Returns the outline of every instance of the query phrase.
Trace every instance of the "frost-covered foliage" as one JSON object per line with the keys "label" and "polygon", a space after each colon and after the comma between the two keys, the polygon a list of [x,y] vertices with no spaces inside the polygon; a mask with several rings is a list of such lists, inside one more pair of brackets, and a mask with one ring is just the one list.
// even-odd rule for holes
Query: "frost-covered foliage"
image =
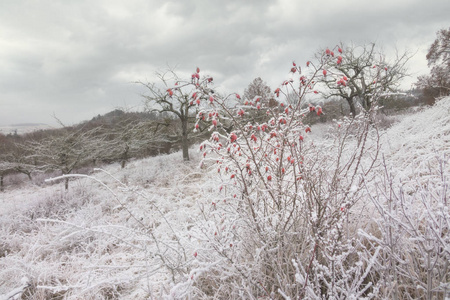
{"label": "frost-covered foliage", "polygon": [[25,291],[21,299],[48,299],[57,297],[71,299],[135,299],[156,298],[185,272],[186,262],[191,259],[192,249],[186,239],[186,232],[198,210],[196,202],[208,185],[202,182],[203,176],[195,175],[198,159],[184,164],[180,153],[131,162],[124,170],[117,164],[107,168],[107,173],[99,170],[90,175],[79,177],[69,192],[64,192],[58,184],[41,188],[30,186],[27,191],[13,190],[0,196],[1,211],[0,216],[0,295],[5,295],[21,285],[21,277],[29,278],[30,286]]}
{"label": "frost-covered foliage", "polygon": [[434,107],[417,114],[406,117],[399,123],[386,132],[383,141],[385,152],[383,168],[379,170],[380,174],[367,184],[368,195],[375,209],[371,230],[361,228],[359,232],[372,247],[382,247],[381,257],[377,260],[374,274],[378,274],[381,283],[380,296],[386,299],[416,299],[420,298],[429,299],[442,299],[450,294],[450,263],[450,237],[448,233],[450,228],[449,197],[448,193],[450,169],[449,161],[450,153],[450,98],[444,98],[437,102]]}
{"label": "frost-covered foliage", "polygon": [[[443,299],[448,292],[450,254],[448,189],[450,144],[450,98],[441,99],[431,108],[407,117],[384,131],[376,131],[367,114],[326,125],[310,126],[301,123],[304,114],[319,112],[319,107],[305,109],[299,104],[306,94],[314,95],[314,87],[294,80],[282,86],[276,107],[260,105],[259,109],[269,111],[269,121],[258,125],[241,122],[248,110],[258,110],[257,98],[248,106],[233,95],[223,99],[204,97],[212,111],[203,110],[204,122],[211,122],[212,139],[196,147],[202,150],[188,162],[184,162],[180,153],[133,161],[123,169],[117,164],[93,171],[90,175],[74,175],[73,188],[66,193],[60,185],[34,186],[0,194],[0,300],[14,292],[22,293],[21,299],[298,299]],[[302,87],[297,94],[299,101],[291,104],[282,97],[291,83],[296,87]],[[296,67],[293,78],[311,80],[322,73],[319,65],[315,68],[311,65],[312,73],[301,74]],[[220,106],[222,100],[228,101],[227,105]],[[229,133],[224,129],[234,125]]]}
{"label": "frost-covered foliage", "polygon": [[[373,110],[354,118],[335,123],[324,141],[316,141],[308,136],[314,134],[309,126],[301,122],[308,112],[323,113],[321,107],[304,107],[306,96],[315,94],[314,85],[320,76],[342,77],[342,74],[327,74],[323,67],[328,61],[336,59],[325,52],[317,63],[308,62],[311,72],[304,72],[294,63],[291,71],[293,78],[286,80],[274,92],[279,100],[275,105],[260,103],[256,95],[253,103],[243,102],[237,94],[215,99],[210,111],[201,112],[211,117],[213,133],[210,140],[200,146],[204,158],[203,164],[209,168],[215,169],[221,176],[222,183],[219,189],[223,196],[203,210],[203,219],[190,231],[193,237],[203,242],[195,254],[196,260],[187,282],[181,283],[172,290],[180,297],[191,295],[200,298],[251,298],[266,297],[273,298],[324,297],[339,298],[360,297],[370,293],[373,288],[367,277],[376,259],[376,254],[370,255],[361,242],[355,239],[355,228],[351,225],[354,217],[348,214],[361,198],[362,187],[377,159],[379,147],[377,131],[371,126]],[[240,120],[252,110],[264,110],[271,118],[266,122],[244,123]],[[229,133],[222,131],[220,125],[232,123],[233,130]],[[235,96],[236,107],[230,108],[229,101]],[[285,97],[291,93],[297,97]]]}

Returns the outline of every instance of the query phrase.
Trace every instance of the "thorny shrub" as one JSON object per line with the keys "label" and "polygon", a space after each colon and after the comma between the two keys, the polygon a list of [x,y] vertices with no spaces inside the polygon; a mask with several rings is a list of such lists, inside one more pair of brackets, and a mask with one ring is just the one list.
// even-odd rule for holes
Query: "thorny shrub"
{"label": "thorny shrub", "polygon": [[[309,96],[317,94],[315,84],[321,76],[334,77],[339,83],[345,76],[328,72],[322,68],[330,60],[336,59],[327,51],[317,63],[307,62],[307,71],[293,63],[290,79],[286,80],[274,92],[278,102],[276,106],[265,106],[256,96],[253,102],[244,103],[238,94],[232,94],[222,98],[209,94],[208,81],[198,81],[196,95],[201,99],[210,99],[210,109],[199,112],[199,119],[211,122],[212,137],[200,146],[204,158],[203,165],[212,168],[216,168],[223,182],[219,189],[223,196],[221,201],[212,202],[209,209],[203,209],[203,222],[189,233],[202,243],[194,254],[195,260],[187,280],[173,287],[171,296],[180,297],[189,295],[201,298],[281,298],[318,297],[347,298],[373,295],[373,287],[366,277],[378,254],[378,249],[373,253],[366,251],[365,246],[354,238],[356,230],[350,224],[355,215],[349,213],[361,197],[364,178],[368,177],[377,158],[378,148],[378,136],[372,125],[373,110],[357,117],[336,122],[327,142],[322,144],[315,144],[311,127],[302,122],[308,112],[314,111],[319,116],[324,113],[320,106],[302,109]],[[253,110],[264,110],[270,117],[269,121],[262,123],[244,123],[240,120]],[[222,129],[232,127],[230,134]]]}

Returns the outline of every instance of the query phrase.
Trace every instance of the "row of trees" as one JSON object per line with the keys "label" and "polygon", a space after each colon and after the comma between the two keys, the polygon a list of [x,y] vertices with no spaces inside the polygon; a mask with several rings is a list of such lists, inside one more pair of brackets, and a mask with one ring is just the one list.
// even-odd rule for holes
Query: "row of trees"
{"label": "row of trees", "polygon": [[[218,122],[221,112],[217,112],[213,115],[208,115],[203,112],[214,104],[215,98],[224,96],[216,94],[212,87],[213,79],[210,75],[200,80],[200,71],[198,68],[188,81],[182,81],[172,69],[164,74],[158,74],[159,82],[153,83],[137,82],[149,91],[144,96],[147,114],[119,116],[114,124],[100,121],[95,119],[82,125],[32,134],[24,137],[0,135],[0,188],[3,189],[3,179],[5,175],[16,172],[27,174],[30,179],[33,172],[44,172],[57,169],[63,174],[70,174],[75,168],[101,161],[121,161],[123,167],[130,157],[140,157],[160,151],[165,151],[174,145],[181,147],[184,160],[189,160],[188,148],[194,142],[208,135],[208,131],[217,126],[230,133],[235,125],[231,122]],[[401,79],[407,76],[406,64],[411,57],[406,53],[399,55],[392,61],[387,61],[385,55],[373,44],[359,46],[342,44],[330,49],[323,49],[316,54],[316,63],[320,64],[321,77],[316,79],[313,85],[307,82],[302,69],[317,68],[310,60],[304,67],[294,65],[291,70],[291,77],[278,88],[272,92],[265,82],[259,77],[249,84],[242,97],[236,93],[234,99],[229,99],[227,105],[233,105],[237,101],[242,101],[243,107],[252,107],[239,122],[243,123],[268,120],[270,116],[262,107],[277,107],[282,96],[294,103],[299,103],[299,95],[286,89],[298,75],[300,87],[306,85],[313,92],[302,105],[319,100],[325,105],[331,108],[324,100],[337,99],[343,100],[347,107],[339,106],[339,114],[344,114],[348,109],[354,118],[359,110],[368,111],[373,105],[373,93],[378,95],[377,101],[388,103],[397,92]],[[420,77],[418,84],[426,93],[443,95],[448,94],[450,82],[448,76],[450,67],[449,50],[450,29],[439,31],[438,37],[431,47],[427,56],[431,69],[431,75]],[[201,93],[196,90],[204,82],[209,84],[207,92]],[[330,112],[331,115],[336,115],[336,111]]]}
{"label": "row of trees", "polygon": [[[393,107],[402,108],[424,102],[430,104],[434,103],[435,98],[450,94],[450,28],[439,30],[437,39],[431,46],[427,55],[429,66],[432,67],[430,75],[419,77],[416,84],[419,90],[411,90],[408,94],[400,90],[400,83],[405,77],[409,76],[406,65],[412,56],[406,52],[398,53],[395,58],[388,60],[382,50],[373,43],[362,45],[338,45],[332,49],[321,49],[315,56],[316,60],[321,66],[322,77],[317,78],[315,94],[319,94],[322,105],[326,105],[326,100],[342,100],[346,103],[348,108],[338,107],[342,117],[348,109],[353,118],[357,115],[358,111],[368,111],[376,103],[381,104],[386,108]],[[141,83],[150,91],[149,95],[144,95],[147,105],[160,113],[166,113],[173,114],[181,122],[182,132],[183,158],[189,160],[188,147],[189,136],[194,130],[203,131],[208,125],[205,120],[215,120],[215,117],[202,115],[198,122],[189,126],[190,122],[204,109],[210,107],[214,100],[215,94],[213,89],[209,88],[210,95],[199,94],[194,90],[200,85],[199,68],[196,73],[192,74],[191,81],[182,82],[173,71],[159,76],[163,87],[158,87],[157,83]],[[252,112],[245,115],[243,122],[268,119],[266,112],[258,108],[265,104],[272,107],[277,105],[281,94],[294,103],[299,103],[299,95],[282,88],[290,84],[296,75],[300,76],[300,85],[305,84],[307,78],[301,75],[302,68],[297,72],[295,63],[291,70],[292,76],[273,92],[260,77],[256,78],[245,91],[242,99],[245,106],[254,106]],[[317,98],[309,96],[303,105],[307,102],[317,102]],[[209,84],[213,83],[213,78],[208,76],[204,79]],[[315,67],[309,60],[304,68]],[[233,127],[224,127],[229,133]],[[241,100],[241,96],[236,94],[236,100]],[[375,100],[374,94],[378,95]]]}
{"label": "row of trees", "polygon": [[[172,121],[168,119],[157,119],[153,116],[146,114],[127,114],[120,111],[114,111],[115,117],[95,118],[91,121],[75,126],[35,132],[21,136],[17,135],[0,136],[0,187],[3,191],[3,179],[6,175],[14,173],[24,173],[31,181],[33,173],[42,173],[57,171],[64,175],[70,174],[75,170],[87,166],[93,166],[99,163],[119,161],[124,168],[126,163],[131,157],[141,157],[168,151],[171,146],[171,135],[167,129]],[[68,179],[66,179],[64,188],[68,189]]]}
{"label": "row of trees", "polygon": [[[353,117],[357,115],[357,105],[360,104],[362,110],[368,111],[373,104],[372,94],[379,94],[379,99],[389,97],[398,92],[401,79],[407,76],[406,64],[411,57],[406,53],[399,55],[392,61],[387,61],[384,53],[373,44],[360,46],[350,45],[346,47],[341,44],[332,49],[321,50],[316,56],[321,67],[322,76],[314,84],[315,89],[313,95],[317,96],[306,99],[311,102],[319,96],[322,102],[327,99],[336,98],[345,100]],[[159,113],[168,113],[178,120],[181,127],[181,137],[184,160],[189,160],[189,137],[195,132],[201,132],[217,122],[220,112],[212,116],[206,115],[202,112],[213,105],[216,97],[223,98],[223,95],[218,95],[212,87],[213,79],[210,75],[200,79],[200,71],[198,67],[189,80],[184,81],[172,70],[162,74],[158,74],[159,82],[153,83],[137,82],[147,89],[148,93],[144,95],[146,102],[146,106]],[[233,99],[229,99],[227,105],[232,105],[237,101],[242,100],[244,106],[254,108],[245,115],[242,122],[267,120],[269,116],[261,107],[266,104],[270,107],[277,106],[282,95],[296,103],[299,103],[299,95],[288,91],[285,87],[293,82],[293,77],[300,76],[300,85],[306,84],[306,77],[300,75],[302,68],[315,68],[312,62],[308,62],[307,66],[301,67],[298,72],[295,63],[291,71],[292,76],[273,92],[260,77],[255,79],[244,92],[243,97],[237,93]],[[204,83],[208,83],[208,90],[203,93],[198,92],[197,88]],[[221,123],[219,126],[230,132],[234,125]],[[312,89],[313,85],[309,84],[308,88]],[[195,123],[193,120],[200,116]]]}

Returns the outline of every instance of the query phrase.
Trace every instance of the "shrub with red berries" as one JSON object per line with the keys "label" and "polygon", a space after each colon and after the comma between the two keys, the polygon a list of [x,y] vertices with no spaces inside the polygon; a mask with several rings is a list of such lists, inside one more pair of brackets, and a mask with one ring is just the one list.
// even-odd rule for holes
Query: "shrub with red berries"
{"label": "shrub with red berries", "polygon": [[[211,207],[213,214],[202,230],[208,233],[208,249],[218,257],[226,258],[227,266],[221,265],[223,273],[235,268],[247,276],[236,278],[236,284],[245,285],[264,296],[264,289],[252,285],[264,275],[265,286],[276,286],[276,274],[285,274],[289,285],[295,286],[296,279],[293,272],[288,275],[272,256],[277,257],[289,265],[295,257],[294,253],[319,264],[314,258],[318,255],[330,255],[327,249],[335,243],[335,235],[328,232],[332,230],[339,231],[349,210],[358,198],[357,192],[347,192],[354,186],[361,187],[355,176],[360,170],[359,162],[367,154],[361,150],[363,143],[357,144],[354,157],[342,157],[342,151],[347,145],[346,140],[355,135],[345,134],[348,129],[363,136],[367,129],[366,119],[350,120],[343,122],[341,127],[335,126],[335,134],[328,145],[316,146],[313,140],[314,131],[304,121],[307,114],[312,111],[317,117],[324,113],[321,106],[306,106],[306,97],[317,97],[316,83],[323,77],[333,81],[343,80],[344,74],[324,70],[324,63],[330,59],[336,59],[333,51],[328,50],[318,62],[308,61],[306,70],[294,62],[288,69],[291,78],[280,81],[280,85],[274,91],[278,104],[258,103],[258,108],[234,93],[224,97],[215,96],[213,105],[202,110],[203,115],[220,115],[213,124],[211,138],[200,145],[204,154],[202,165],[213,168],[222,181],[218,190],[224,198]],[[266,111],[268,121],[260,122],[243,118],[255,109]],[[293,298],[301,297],[301,289],[290,289],[284,286]],[[204,95],[208,90],[199,86],[199,92]],[[217,233],[216,228],[224,228],[223,234]],[[231,101],[236,104],[231,107],[227,104]]]}

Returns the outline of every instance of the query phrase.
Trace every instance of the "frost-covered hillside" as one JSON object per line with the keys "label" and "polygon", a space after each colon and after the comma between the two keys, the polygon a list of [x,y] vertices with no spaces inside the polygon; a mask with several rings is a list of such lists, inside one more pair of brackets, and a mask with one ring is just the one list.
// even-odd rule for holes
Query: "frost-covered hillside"
{"label": "frost-covered hillside", "polygon": [[[432,107],[418,113],[405,117],[400,123],[396,124],[386,131],[384,138],[382,142],[384,152],[388,161],[397,174],[398,177],[405,181],[417,175],[425,179],[431,167],[436,164],[436,157],[445,157],[448,161],[450,158],[450,98],[448,97],[439,101]],[[450,164],[446,163],[447,171],[449,170]]]}
{"label": "frost-covered hillside", "polygon": [[[234,195],[225,196],[217,169],[201,162],[201,156],[196,145],[191,151],[193,160],[184,163],[180,152],[131,162],[122,170],[118,164],[107,166],[102,170],[95,170],[88,176],[73,177],[69,192],[65,192],[62,183],[49,183],[44,186],[29,185],[20,189],[8,189],[0,195],[0,300],[16,292],[23,291],[22,299],[150,299],[186,297],[194,286],[206,286],[205,278],[198,275],[215,269],[210,265],[221,263],[202,249],[208,246],[209,234],[199,235],[206,228],[215,226],[209,219],[216,210],[217,203],[231,201]],[[424,185],[443,189],[447,189],[450,172],[450,97],[437,102],[434,106],[406,117],[390,128],[380,132],[380,154],[376,165],[378,174],[390,173],[394,182],[411,194],[415,187]],[[374,203],[367,206],[375,210],[382,199],[382,191],[374,184],[384,182],[379,179],[367,183],[367,190],[374,193]],[[282,295],[283,291],[266,291],[262,288],[262,293]],[[444,251],[450,252],[450,246],[443,236]],[[376,245],[375,238],[369,231],[367,240]],[[366,220],[377,227],[381,220]],[[383,251],[374,246],[372,252]],[[446,192],[438,194],[448,199]],[[225,278],[236,274],[221,274]],[[399,237],[397,246],[403,245]],[[312,130],[322,130],[322,125]],[[435,263],[441,262],[434,255]],[[196,236],[191,235],[197,227]],[[365,263],[378,265],[373,261]],[[320,135],[323,140],[328,135]],[[443,210],[448,212],[448,205]]]}

